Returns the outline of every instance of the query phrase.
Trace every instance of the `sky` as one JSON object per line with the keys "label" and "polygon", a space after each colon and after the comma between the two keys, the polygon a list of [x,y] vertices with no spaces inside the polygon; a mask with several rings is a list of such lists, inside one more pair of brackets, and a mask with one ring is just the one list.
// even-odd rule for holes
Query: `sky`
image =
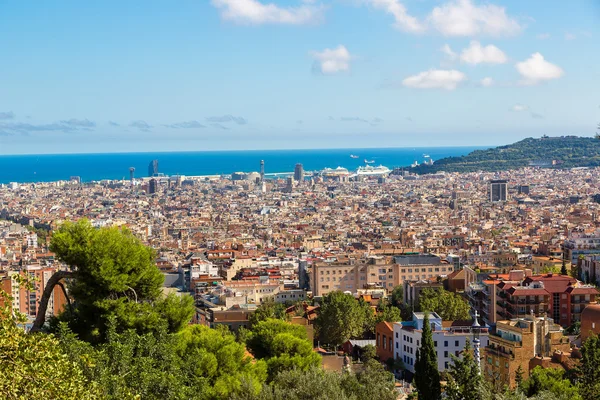
{"label": "sky", "polygon": [[210,150],[501,145],[529,137],[569,135],[593,136],[600,119],[600,0],[241,0],[100,1],[60,0],[33,3],[19,0],[0,1],[0,154],[22,154]]}

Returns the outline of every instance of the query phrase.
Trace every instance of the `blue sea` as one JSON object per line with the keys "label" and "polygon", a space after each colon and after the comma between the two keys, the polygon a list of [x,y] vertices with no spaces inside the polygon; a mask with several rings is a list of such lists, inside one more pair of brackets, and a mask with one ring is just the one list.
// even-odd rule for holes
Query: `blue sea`
{"label": "blue sea", "polygon": [[[340,166],[353,170],[365,164],[365,160],[373,161],[372,165],[383,165],[391,168],[408,166],[416,161],[422,164],[428,154],[434,161],[444,157],[465,155],[472,151],[483,147],[424,147],[418,148],[323,149],[311,150],[272,150],[177,152],[86,154],[18,155],[0,155],[0,183],[19,182],[43,182],[67,180],[72,176],[79,176],[82,181],[129,178],[129,167],[135,167],[135,177],[148,177],[148,164],[155,159],[159,161],[159,172],[168,175],[209,175],[228,174],[239,171],[245,172],[258,171],[260,160],[265,160],[265,173],[293,172],[296,163],[302,163],[305,171],[320,170],[327,167],[334,168]],[[351,158],[354,154],[359,158]]]}

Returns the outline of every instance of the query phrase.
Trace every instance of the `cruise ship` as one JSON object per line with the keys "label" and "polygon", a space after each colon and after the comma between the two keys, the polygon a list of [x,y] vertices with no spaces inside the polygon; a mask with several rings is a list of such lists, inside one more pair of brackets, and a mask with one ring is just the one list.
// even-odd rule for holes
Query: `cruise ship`
{"label": "cruise ship", "polygon": [[359,167],[356,171],[356,175],[363,176],[377,176],[386,175],[392,172],[391,171],[388,167],[386,167],[381,165],[377,167],[371,166],[372,165],[367,165],[363,167]]}
{"label": "cruise ship", "polygon": [[326,168],[321,171],[321,175],[324,177],[330,177],[328,178],[338,177],[349,176],[350,174],[348,170],[348,169],[338,166],[338,167],[334,169],[330,168]]}

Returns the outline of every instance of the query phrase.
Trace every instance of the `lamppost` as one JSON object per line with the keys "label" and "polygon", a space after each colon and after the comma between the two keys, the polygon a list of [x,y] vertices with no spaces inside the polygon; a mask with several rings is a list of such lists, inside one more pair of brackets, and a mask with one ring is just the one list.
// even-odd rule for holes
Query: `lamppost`
{"label": "lamppost", "polygon": [[478,321],[478,313],[475,309],[474,317],[474,321],[472,325],[473,342],[474,358],[476,362],[477,366],[477,370],[478,374],[481,374],[481,370],[480,345],[480,331],[481,327]]}

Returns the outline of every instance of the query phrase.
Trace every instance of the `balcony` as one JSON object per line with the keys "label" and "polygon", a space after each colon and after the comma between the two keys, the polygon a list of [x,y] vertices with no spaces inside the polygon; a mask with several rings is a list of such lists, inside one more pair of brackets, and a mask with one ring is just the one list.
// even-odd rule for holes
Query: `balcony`
{"label": "balcony", "polygon": [[504,349],[504,350],[499,346],[490,345],[485,348],[485,352],[497,356],[499,356],[507,358],[514,359],[515,357],[514,353],[512,351]]}

